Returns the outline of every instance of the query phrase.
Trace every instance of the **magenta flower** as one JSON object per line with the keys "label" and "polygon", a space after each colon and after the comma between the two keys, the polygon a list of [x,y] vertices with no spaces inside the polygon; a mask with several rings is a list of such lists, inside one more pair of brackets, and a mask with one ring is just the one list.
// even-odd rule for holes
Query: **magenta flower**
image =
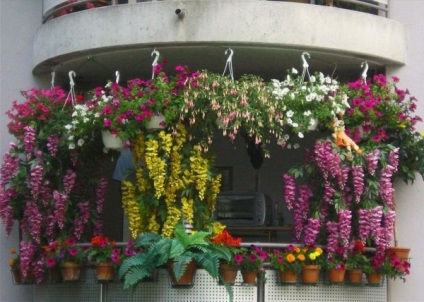
{"label": "magenta flower", "polygon": [[46,265],[49,267],[54,267],[56,264],[56,260],[53,258],[48,258],[46,262]]}
{"label": "magenta flower", "polygon": [[77,255],[78,251],[76,248],[71,248],[69,251],[69,255],[73,257]]}
{"label": "magenta flower", "polygon": [[241,254],[238,254],[234,255],[234,261],[238,264],[242,263],[244,259],[242,255]]}

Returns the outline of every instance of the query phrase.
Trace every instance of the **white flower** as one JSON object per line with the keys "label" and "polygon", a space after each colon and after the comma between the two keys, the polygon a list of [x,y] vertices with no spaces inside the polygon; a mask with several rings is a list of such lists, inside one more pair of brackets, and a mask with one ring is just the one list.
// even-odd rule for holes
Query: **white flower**
{"label": "white flower", "polygon": [[287,134],[286,133],[283,137],[283,138],[285,141],[289,140],[290,136]]}
{"label": "white flower", "polygon": [[72,136],[71,134],[68,138],[68,140],[73,140],[74,138],[73,134]]}
{"label": "white flower", "polygon": [[292,125],[295,129],[296,128],[298,127],[298,123],[292,123]]}
{"label": "white flower", "polygon": [[312,75],[310,78],[310,82],[313,83],[316,81],[316,77]]}
{"label": "white flower", "polygon": [[84,123],[87,123],[91,120],[89,118],[85,117],[83,120]]}
{"label": "white flower", "polygon": [[303,133],[299,132],[298,135],[299,138],[304,138],[304,137]]}
{"label": "white flower", "polygon": [[298,74],[298,73],[297,69],[293,68],[291,69],[293,70],[291,70],[293,74]]}
{"label": "white flower", "polygon": [[294,114],[295,113],[291,110],[289,110],[286,114],[287,117],[291,118]]}
{"label": "white flower", "polygon": [[70,124],[67,125],[65,125],[65,129],[70,130],[74,127]]}
{"label": "white flower", "polygon": [[69,144],[69,149],[73,150],[74,148],[75,150],[75,145],[76,144],[73,143]]}
{"label": "white flower", "polygon": [[300,145],[297,143],[296,142],[293,146],[294,149],[296,149],[300,148]]}
{"label": "white flower", "polygon": [[79,139],[77,143],[79,145],[77,146],[82,146],[84,143],[84,139]]}
{"label": "white flower", "polygon": [[310,116],[311,114],[311,112],[312,111],[308,110],[303,113],[305,117],[306,116]]}

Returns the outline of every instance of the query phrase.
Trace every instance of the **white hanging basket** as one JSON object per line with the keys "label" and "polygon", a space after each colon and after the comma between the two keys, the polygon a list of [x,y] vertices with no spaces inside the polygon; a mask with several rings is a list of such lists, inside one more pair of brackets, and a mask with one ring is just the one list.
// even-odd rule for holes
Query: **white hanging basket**
{"label": "white hanging basket", "polygon": [[149,130],[157,130],[164,129],[165,127],[165,116],[160,113],[156,113],[158,114],[153,115],[148,123],[147,122],[146,128]]}
{"label": "white hanging basket", "polygon": [[119,150],[124,148],[124,141],[115,134],[110,133],[110,131],[102,131],[102,140],[105,147],[105,148],[110,149],[114,149]]}

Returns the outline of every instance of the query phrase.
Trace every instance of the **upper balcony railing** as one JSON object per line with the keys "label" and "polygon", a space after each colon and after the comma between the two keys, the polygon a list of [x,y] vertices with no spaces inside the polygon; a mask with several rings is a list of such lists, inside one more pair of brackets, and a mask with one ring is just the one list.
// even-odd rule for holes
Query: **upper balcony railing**
{"label": "upper balcony railing", "polygon": [[[43,0],[43,23],[51,19],[59,17],[67,14],[89,9],[93,9],[106,6],[132,4],[144,2],[148,2],[167,1],[165,0]],[[388,0],[267,0],[270,1],[293,2],[315,5],[324,5],[331,6],[368,13],[387,17],[389,9]]]}

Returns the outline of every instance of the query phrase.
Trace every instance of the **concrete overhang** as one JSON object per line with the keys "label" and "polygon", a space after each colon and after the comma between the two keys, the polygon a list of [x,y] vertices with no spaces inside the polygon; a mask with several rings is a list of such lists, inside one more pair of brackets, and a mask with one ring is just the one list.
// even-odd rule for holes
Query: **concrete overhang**
{"label": "concrete overhang", "polygon": [[[125,79],[149,75],[151,71],[151,52],[155,47],[170,63],[171,68],[177,64],[188,65],[192,70],[201,69],[223,72],[227,56],[223,55],[227,47],[234,49],[233,65],[236,77],[246,73],[260,75],[266,78],[282,76],[286,69],[291,67],[302,68],[301,53],[307,51],[311,56],[309,63],[311,71],[317,70],[332,73],[336,67],[336,74],[343,76],[361,73],[360,64],[367,59],[371,69],[383,71],[386,65],[401,65],[406,63],[406,35],[404,26],[398,22],[384,17],[337,8],[276,1],[245,0],[241,1],[160,1],[102,7],[70,14],[50,20],[41,26],[34,39],[34,74],[49,73],[53,67],[60,77],[64,78],[69,70],[74,70],[84,83],[103,82],[114,77],[114,71],[118,69]],[[185,12],[184,17],[180,19],[176,13],[177,8]]]}

